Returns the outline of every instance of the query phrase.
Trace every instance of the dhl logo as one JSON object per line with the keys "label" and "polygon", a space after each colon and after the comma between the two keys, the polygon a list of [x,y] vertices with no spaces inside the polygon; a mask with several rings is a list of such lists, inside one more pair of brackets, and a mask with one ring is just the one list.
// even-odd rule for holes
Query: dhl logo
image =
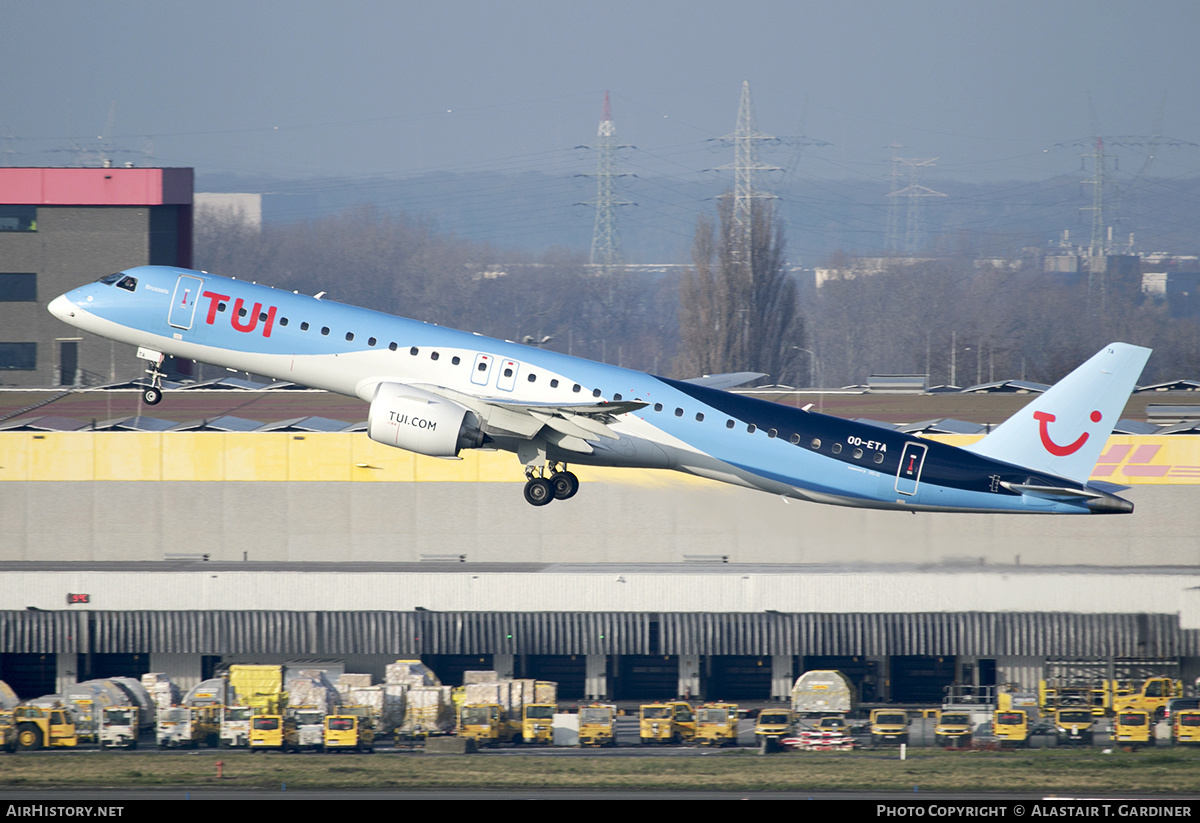
{"label": "dhl logo", "polygon": [[1200,479],[1200,465],[1181,465],[1171,460],[1184,456],[1171,453],[1182,451],[1157,444],[1116,444],[1110,443],[1100,457],[1091,475],[1093,479],[1111,478],[1120,474],[1132,482],[1152,483],[1157,482],[1187,482],[1187,478]]}

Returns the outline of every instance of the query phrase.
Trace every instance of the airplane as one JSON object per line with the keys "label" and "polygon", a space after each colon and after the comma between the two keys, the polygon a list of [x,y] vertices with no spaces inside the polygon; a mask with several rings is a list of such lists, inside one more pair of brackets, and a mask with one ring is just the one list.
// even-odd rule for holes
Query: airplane
{"label": "airplane", "polygon": [[166,266],[140,266],[106,276],[55,298],[47,307],[56,317],[84,331],[138,347],[138,357],[150,363],[142,397],[150,406],[162,401],[162,363],[166,355],[210,363],[359,398],[369,404],[367,435],[373,440],[428,456],[455,459],[465,448],[514,451],[525,472],[524,498],[536,507],[575,496],[580,484],[569,464],[673,470],[799,500],[854,507],[917,512],[1104,514],[1133,512],[1133,503],[1114,494],[1128,487],[1089,481],[1089,476],[1150,354],[1149,349],[1114,341],[973,445],[959,448],[895,431],[724,391],[760,375],[745,372],[678,381],[335,302],[198,271]]}

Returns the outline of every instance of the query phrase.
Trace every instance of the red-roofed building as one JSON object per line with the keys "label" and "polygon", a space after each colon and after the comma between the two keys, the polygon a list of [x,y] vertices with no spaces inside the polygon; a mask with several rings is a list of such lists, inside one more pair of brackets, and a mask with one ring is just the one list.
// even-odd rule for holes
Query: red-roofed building
{"label": "red-roofed building", "polygon": [[129,377],[140,369],[132,349],[66,327],[47,312],[44,306],[54,297],[88,281],[134,266],[150,264],[192,266],[193,168],[0,168],[0,385],[31,386],[91,384]]}

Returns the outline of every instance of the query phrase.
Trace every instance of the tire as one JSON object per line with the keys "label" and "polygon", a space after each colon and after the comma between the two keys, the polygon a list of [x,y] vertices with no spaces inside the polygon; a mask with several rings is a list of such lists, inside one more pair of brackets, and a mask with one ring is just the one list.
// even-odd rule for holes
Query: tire
{"label": "tire", "polygon": [[24,724],[18,727],[17,734],[17,746],[20,750],[31,751],[39,750],[43,748],[43,737],[41,729],[33,724]]}
{"label": "tire", "polygon": [[143,392],[143,401],[148,405],[157,405],[162,399],[162,394],[161,390],[153,387],[148,387]]}
{"label": "tire", "polygon": [[531,478],[524,487],[524,494],[526,501],[535,506],[544,506],[551,502],[555,499],[553,489],[550,482],[543,478]]}
{"label": "tire", "polygon": [[551,476],[550,481],[555,499],[560,500],[570,499],[578,492],[580,483],[576,475],[569,471],[557,472]]}

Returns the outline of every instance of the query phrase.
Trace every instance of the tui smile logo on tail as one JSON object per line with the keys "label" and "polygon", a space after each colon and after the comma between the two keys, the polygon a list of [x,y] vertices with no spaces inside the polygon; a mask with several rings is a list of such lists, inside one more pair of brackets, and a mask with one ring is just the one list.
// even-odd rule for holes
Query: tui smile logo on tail
{"label": "tui smile logo on tail", "polygon": [[[1085,432],[1071,444],[1063,446],[1059,445],[1052,440],[1048,430],[1048,424],[1057,420],[1054,414],[1041,411],[1035,411],[1032,416],[1039,421],[1039,432],[1042,444],[1048,452],[1055,456],[1061,457],[1073,454],[1079,450],[1088,440],[1089,434]],[[1091,422],[1099,422],[1103,415],[1098,411],[1093,411],[1090,415]]]}

